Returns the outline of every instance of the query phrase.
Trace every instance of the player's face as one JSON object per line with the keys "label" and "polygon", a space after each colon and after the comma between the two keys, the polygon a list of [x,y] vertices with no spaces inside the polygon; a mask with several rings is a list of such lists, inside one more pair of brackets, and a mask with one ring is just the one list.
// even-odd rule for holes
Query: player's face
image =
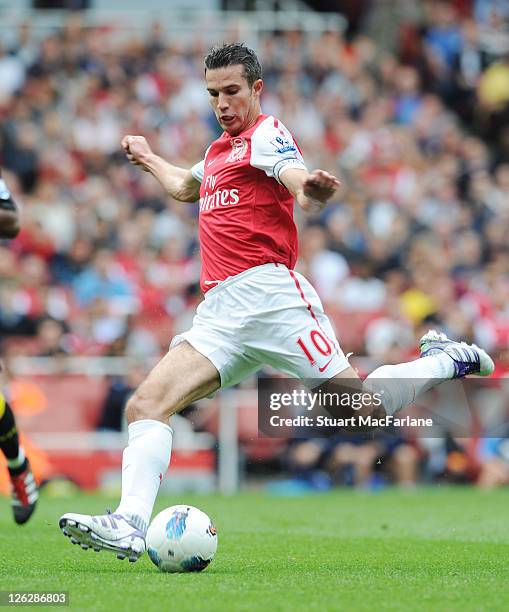
{"label": "player's face", "polygon": [[260,78],[250,87],[244,75],[244,67],[240,65],[234,65],[221,68],[206,70],[206,81],[210,102],[219,123],[226,132],[233,136],[237,135],[252,125],[260,113],[260,95],[264,84]]}

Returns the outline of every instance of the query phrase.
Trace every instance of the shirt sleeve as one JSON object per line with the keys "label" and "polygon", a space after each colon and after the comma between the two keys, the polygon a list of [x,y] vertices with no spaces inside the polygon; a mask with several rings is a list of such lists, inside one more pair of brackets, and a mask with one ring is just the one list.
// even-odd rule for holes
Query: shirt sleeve
{"label": "shirt sleeve", "polygon": [[191,171],[192,175],[200,184],[203,180],[205,168],[205,161],[211,147],[209,146],[205,153],[204,159],[199,162],[193,166],[192,165]]}
{"label": "shirt sleeve", "polygon": [[281,183],[280,178],[283,172],[291,168],[295,168],[307,170],[302,155],[291,134],[283,124],[273,117],[269,117],[263,121],[253,133],[251,141],[251,165],[265,172],[268,177],[274,178]]}
{"label": "shirt sleeve", "polygon": [[201,183],[203,179],[205,166],[205,161],[204,159],[192,166],[191,171],[192,175],[197,181]]}

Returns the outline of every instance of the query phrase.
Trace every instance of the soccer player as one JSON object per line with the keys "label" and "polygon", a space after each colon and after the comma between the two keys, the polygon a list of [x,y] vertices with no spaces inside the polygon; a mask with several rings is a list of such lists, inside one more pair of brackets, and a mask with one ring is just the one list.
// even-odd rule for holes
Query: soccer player
{"label": "soccer player", "polygon": [[[34,511],[38,497],[38,490],[29,463],[19,442],[19,436],[13,412],[4,395],[0,392],[0,448],[6,457],[11,486],[12,506],[15,522],[20,525],[27,522]],[[0,173],[0,238],[13,238],[19,233],[19,217],[16,205]]]}
{"label": "soccer player", "polygon": [[[191,329],[173,339],[169,351],[144,380],[127,404],[128,445],[123,454],[121,503],[113,514],[95,516],[67,513],[59,521],[63,533],[84,548],[105,549],[134,562],[145,550],[144,538],[161,481],[169,466],[172,438],[169,417],[195,401],[234,384],[268,364],[295,378],[348,385],[354,380],[368,392],[384,393],[383,408],[368,403],[363,410],[374,415],[394,414],[426,390],[443,381],[473,373],[483,375],[493,372],[493,360],[479,348],[451,341],[433,331],[421,339],[421,359],[408,363],[378,368],[362,383],[338,345],[332,326],[312,285],[293,269],[297,258],[297,233],[293,218],[294,200],[304,211],[319,212],[341,187],[337,178],[322,170],[309,171],[291,134],[277,118],[261,114],[260,98],[263,88],[261,67],[255,53],[243,44],[235,43],[214,48],[205,59],[205,79],[210,102],[224,133],[208,147],[204,159],[190,169],[177,168],[155,154],[144,137],[127,134],[121,143],[129,160],[154,176],[170,196],[183,202],[199,202],[199,233],[202,263],[201,287],[206,299],[199,305]],[[398,385],[386,384],[389,379],[397,379]]]}

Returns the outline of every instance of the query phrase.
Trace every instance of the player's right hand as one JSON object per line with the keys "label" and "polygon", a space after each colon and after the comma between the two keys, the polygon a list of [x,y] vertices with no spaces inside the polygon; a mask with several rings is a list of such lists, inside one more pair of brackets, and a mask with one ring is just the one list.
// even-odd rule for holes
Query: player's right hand
{"label": "player's right hand", "polygon": [[140,167],[144,170],[148,172],[150,171],[147,165],[148,161],[153,154],[153,152],[145,137],[133,135],[127,135],[121,140],[121,145],[125,152],[129,162]]}

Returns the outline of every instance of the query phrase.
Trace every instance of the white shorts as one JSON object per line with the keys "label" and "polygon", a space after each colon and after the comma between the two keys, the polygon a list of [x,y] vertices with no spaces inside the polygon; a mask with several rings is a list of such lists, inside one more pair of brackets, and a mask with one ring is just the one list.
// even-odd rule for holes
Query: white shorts
{"label": "white shorts", "polygon": [[280,264],[271,263],[251,268],[220,283],[206,293],[204,301],[198,306],[191,329],[173,338],[170,349],[185,340],[212,362],[219,372],[222,388],[233,386],[265,365],[270,366],[298,379],[329,379],[350,366],[339,345],[316,291],[302,275]]}

